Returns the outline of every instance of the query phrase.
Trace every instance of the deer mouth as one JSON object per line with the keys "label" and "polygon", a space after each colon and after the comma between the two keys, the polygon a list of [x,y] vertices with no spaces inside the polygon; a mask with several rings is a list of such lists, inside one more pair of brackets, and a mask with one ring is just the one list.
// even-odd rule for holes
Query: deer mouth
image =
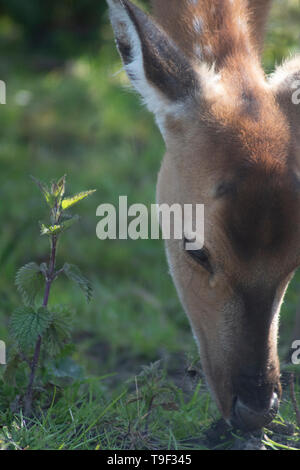
{"label": "deer mouth", "polygon": [[279,405],[279,400],[278,396],[275,391],[272,396],[268,407],[264,409],[258,411],[253,409],[246,405],[237,397],[235,399],[233,405],[232,412],[231,423],[234,427],[247,432],[257,431],[270,423],[275,417],[278,411]]}

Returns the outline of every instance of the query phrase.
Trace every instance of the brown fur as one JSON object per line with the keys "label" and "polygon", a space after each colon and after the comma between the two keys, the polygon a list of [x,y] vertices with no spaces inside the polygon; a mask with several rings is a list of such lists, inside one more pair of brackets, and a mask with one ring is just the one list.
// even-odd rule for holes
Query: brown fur
{"label": "brown fur", "polygon": [[[227,56],[234,53],[249,54],[249,50],[251,46],[248,35],[248,17],[244,0],[239,0],[232,3],[221,0],[217,0],[212,2],[204,1],[195,4],[187,0],[166,0],[162,2],[158,0],[154,1],[154,14],[158,21],[170,35],[180,46],[189,57],[195,56],[195,46],[200,46],[203,52],[203,59],[208,63],[223,63]],[[194,26],[194,19],[199,20],[199,27],[202,31],[198,33]]]}
{"label": "brown fur", "polygon": [[272,0],[248,0],[248,6],[249,16],[251,27],[251,33],[253,38],[253,42],[256,46],[258,51],[261,52],[263,48],[263,41],[265,33],[265,27],[269,11],[270,11]]}
{"label": "brown fur", "polygon": [[[283,296],[294,271],[300,263],[300,219],[298,215],[300,162],[300,106],[291,105],[291,81],[300,77],[300,59],[295,59],[282,67],[270,83],[266,78],[259,60],[267,14],[271,4],[271,0],[153,0],[155,22],[127,0],[110,0],[117,39],[124,44],[120,50],[125,66],[134,53],[130,32],[123,29],[124,19],[117,21],[121,5],[128,11],[137,31],[142,48],[143,70],[147,81],[137,90],[143,95],[151,94],[148,107],[155,112],[166,143],[166,152],[158,178],[157,199],[159,204],[203,203],[205,207],[205,249],[209,256],[209,270],[184,250],[182,240],[166,240],[167,256],[175,284],[199,345],[201,358],[208,383],[224,417],[231,419],[236,396],[253,409],[265,411],[274,390],[280,395],[279,368],[277,349],[278,317]],[[140,68],[126,69],[133,81],[132,72],[140,73]]]}
{"label": "brown fur", "polygon": [[[215,272],[213,294],[216,300],[209,300],[209,286],[205,288],[197,277],[197,266],[192,267],[190,278],[172,241],[167,250],[176,285],[200,342],[201,356],[207,372],[208,380],[225,417],[230,414],[230,406],[224,395],[224,390],[241,395],[244,401],[258,407],[263,395],[267,401],[274,387],[280,395],[279,366],[276,350],[276,320],[272,326],[270,315],[275,296],[280,303],[289,274],[297,266],[297,261],[279,265],[275,259],[287,255],[286,246],[295,244],[296,236],[293,232],[295,214],[299,203],[298,188],[289,166],[290,146],[289,124],[266,82],[256,51],[260,49],[266,17],[270,2],[251,2],[251,12],[247,15],[244,2],[236,1],[234,9],[224,2],[198,2],[198,6],[186,6],[187,2],[170,3],[157,1],[155,11],[157,19],[193,61],[195,44],[212,47],[213,54],[204,55],[204,60],[210,64],[214,63],[221,76],[221,92],[207,90],[204,84],[199,113],[199,140],[203,141],[200,149],[189,134],[184,162],[188,161],[192,172],[178,164],[179,176],[175,169],[170,176],[171,159],[176,162],[178,151],[172,145],[161,171],[158,187],[158,197],[160,201],[182,200],[178,192],[178,186],[185,187],[184,179],[189,181],[189,199],[206,202],[206,207],[214,207],[208,192],[209,186],[216,185],[216,181],[229,182],[229,190],[218,209],[209,209],[205,219],[210,232],[206,234],[206,246],[219,246],[223,253],[216,255],[228,280],[222,279],[222,273]],[[243,302],[247,318],[245,326],[235,324],[236,338],[226,327],[233,324],[232,316],[238,307],[232,308],[222,320],[211,312],[219,312],[218,302],[222,298],[225,311],[227,302]],[[205,34],[197,36],[191,26],[195,13],[204,19]],[[203,156],[197,180],[199,190],[192,183],[195,178],[195,158],[190,157],[192,152]],[[226,350],[232,342],[239,351],[238,359],[227,357]],[[207,289],[205,306],[199,315],[198,294]],[[249,22],[249,29],[241,31],[237,27],[237,17]],[[255,381],[259,375],[261,384],[266,383],[265,388],[260,387],[260,394],[255,396]],[[176,182],[176,194],[165,186],[168,178]],[[264,274],[261,267],[274,255],[274,260]],[[222,341],[216,334],[220,320],[224,337]],[[211,14],[211,5],[218,9],[218,15]],[[227,342],[227,348],[219,350],[219,345]],[[174,123],[170,133],[170,138],[174,138]],[[180,134],[181,138],[188,132],[185,128]],[[233,372],[227,372],[230,361]],[[231,384],[226,380],[232,375]]]}

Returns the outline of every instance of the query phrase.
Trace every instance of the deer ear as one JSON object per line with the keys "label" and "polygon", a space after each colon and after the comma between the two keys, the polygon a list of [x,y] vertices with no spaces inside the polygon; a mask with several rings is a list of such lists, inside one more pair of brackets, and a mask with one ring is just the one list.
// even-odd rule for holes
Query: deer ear
{"label": "deer ear", "polygon": [[288,120],[292,134],[293,142],[296,147],[296,151],[299,163],[300,163],[300,55],[299,55],[285,62],[282,66],[278,67],[270,79],[270,84],[276,97],[278,103],[280,107],[285,114]]}
{"label": "deer ear", "polygon": [[149,110],[155,113],[159,121],[167,113],[176,111],[176,105],[184,102],[195,93],[197,86],[197,77],[191,65],[183,54],[169,37],[155,22],[152,18],[128,0],[107,0],[110,8],[110,17],[116,38],[116,43],[127,73],[132,83],[143,99]]}

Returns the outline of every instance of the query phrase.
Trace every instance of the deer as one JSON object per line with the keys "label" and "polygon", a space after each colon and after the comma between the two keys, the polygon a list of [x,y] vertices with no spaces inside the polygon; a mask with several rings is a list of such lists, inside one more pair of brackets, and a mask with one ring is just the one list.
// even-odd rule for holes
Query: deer
{"label": "deer", "polygon": [[230,425],[248,432],[259,430],[270,423],[277,414],[282,394],[278,348],[279,314],[287,287],[300,263],[300,220],[299,216],[300,174],[300,106],[293,100],[295,85],[300,78],[300,56],[291,57],[268,76],[264,72],[261,61],[266,24],[272,0],[151,0],[151,15],[128,0],[107,0],[117,47],[129,79],[147,107],[154,115],[165,143],[166,151],[158,174],[157,204],[203,204],[205,208],[205,243],[201,249],[188,250],[186,233],[181,240],[170,239],[165,241],[167,259],[171,275],[197,344],[208,388],[224,419]]}

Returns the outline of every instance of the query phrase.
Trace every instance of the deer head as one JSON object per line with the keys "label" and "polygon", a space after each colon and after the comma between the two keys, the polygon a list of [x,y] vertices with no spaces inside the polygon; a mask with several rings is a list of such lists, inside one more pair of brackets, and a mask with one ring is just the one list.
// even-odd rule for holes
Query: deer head
{"label": "deer head", "polygon": [[153,112],[166,144],[166,152],[158,179],[157,203],[205,204],[205,246],[200,250],[187,250],[183,240],[167,240],[166,245],[168,261],[179,296],[189,319],[200,350],[200,355],[209,387],[225,419],[245,430],[259,429],[276,415],[281,393],[277,349],[278,317],[285,290],[300,261],[299,188],[300,140],[300,105],[295,104],[295,84],[300,78],[300,58],[295,58],[279,68],[271,78],[266,78],[260,63],[259,53],[262,45],[263,29],[270,1],[254,0],[157,0],[153,2],[155,20],[128,0],[108,0],[117,45],[128,76],[148,107]]}

